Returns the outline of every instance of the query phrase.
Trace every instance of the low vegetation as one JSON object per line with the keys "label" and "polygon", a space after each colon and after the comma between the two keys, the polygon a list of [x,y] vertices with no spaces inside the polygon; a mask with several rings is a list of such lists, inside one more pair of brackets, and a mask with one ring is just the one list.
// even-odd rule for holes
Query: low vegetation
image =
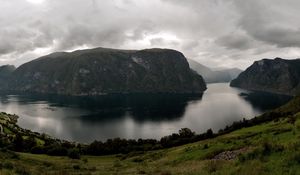
{"label": "low vegetation", "polygon": [[113,139],[109,139],[104,142],[99,141],[95,141],[90,144],[83,144],[56,139],[49,136],[45,134],[41,134],[33,132],[21,128],[16,124],[17,120],[17,116],[4,113],[0,113],[0,119],[1,125],[4,129],[3,133],[1,133],[0,146],[9,150],[20,152],[24,152],[36,154],[45,154],[53,156],[68,156],[75,159],[80,157],[80,155],[98,155],[127,154],[131,152],[148,151],[156,150],[173,147],[206,139],[211,138],[215,136],[210,128],[206,133],[197,135],[188,128],[184,128],[180,129],[178,134],[176,133],[169,136],[164,137],[159,140],[151,139],[140,139],[136,140],[128,139],[130,140],[117,138]]}
{"label": "low vegetation", "polygon": [[[236,123],[220,131],[219,134],[213,134],[210,130],[204,134],[196,135],[188,129],[182,129],[178,134],[174,134],[163,138],[159,141],[153,141],[149,143],[144,140],[132,141],[134,143],[139,143],[143,149],[122,150],[122,139],[114,139],[101,144],[101,142],[95,142],[89,145],[83,145],[57,140],[45,135],[35,134],[19,128],[9,127],[11,120],[1,120],[1,124],[4,128],[6,137],[1,137],[0,166],[0,174],[160,174],[162,175],[185,174],[297,174],[300,170],[300,112],[300,99],[298,96],[288,104],[282,107],[250,120],[245,120]],[[119,150],[119,153],[111,152],[114,155],[98,156],[90,156],[92,150],[97,154],[109,154],[104,151],[109,143],[112,150]],[[51,145],[50,141],[57,145],[47,149],[47,145]],[[40,154],[22,153],[17,151],[28,152],[30,147],[30,152],[38,153]],[[158,146],[153,150],[147,148],[154,145]],[[22,131],[14,135],[15,129]],[[22,139],[22,147],[17,147]],[[1,114],[2,118],[9,115],[7,114]],[[57,154],[61,156],[48,156]],[[173,145],[181,145],[174,148]],[[194,138],[190,140],[186,138]],[[32,147],[27,145],[35,145]],[[98,153],[101,149],[102,153]],[[120,144],[118,148],[117,143]],[[97,147],[100,145],[104,147]],[[48,155],[40,153],[47,153]]]}

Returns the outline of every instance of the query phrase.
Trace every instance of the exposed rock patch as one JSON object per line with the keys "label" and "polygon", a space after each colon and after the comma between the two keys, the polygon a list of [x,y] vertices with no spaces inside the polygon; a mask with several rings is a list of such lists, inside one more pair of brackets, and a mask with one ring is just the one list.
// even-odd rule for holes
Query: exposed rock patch
{"label": "exposed rock patch", "polygon": [[248,151],[250,149],[248,148],[244,148],[240,149],[231,151],[225,151],[220,153],[214,157],[213,156],[213,160],[231,160],[236,159],[239,155]]}

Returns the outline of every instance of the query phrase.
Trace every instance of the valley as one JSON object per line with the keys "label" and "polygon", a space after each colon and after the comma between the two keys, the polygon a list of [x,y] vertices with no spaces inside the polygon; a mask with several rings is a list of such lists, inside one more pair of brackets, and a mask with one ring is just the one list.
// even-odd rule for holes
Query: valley
{"label": "valley", "polygon": [[0,0],[0,169],[0,175],[300,175],[300,17],[299,13],[300,1],[292,0],[229,0],[150,0]]}

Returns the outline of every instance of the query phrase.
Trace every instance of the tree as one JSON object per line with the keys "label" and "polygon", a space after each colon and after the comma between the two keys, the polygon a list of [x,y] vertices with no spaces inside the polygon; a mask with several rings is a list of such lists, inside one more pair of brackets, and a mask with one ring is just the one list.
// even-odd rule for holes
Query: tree
{"label": "tree", "polygon": [[18,133],[17,133],[13,140],[13,144],[14,150],[19,152],[23,151],[23,143],[24,141],[22,135],[21,135]]}
{"label": "tree", "polygon": [[212,129],[208,129],[206,133],[206,137],[208,138],[212,138],[213,137],[213,133]]}
{"label": "tree", "polygon": [[23,145],[23,147],[25,151],[29,151],[34,147],[38,144],[37,143],[34,137],[32,136],[28,137],[28,138],[24,140]]}
{"label": "tree", "polygon": [[194,136],[196,134],[193,132],[188,128],[181,128],[179,131],[179,136],[182,138],[189,138]]}

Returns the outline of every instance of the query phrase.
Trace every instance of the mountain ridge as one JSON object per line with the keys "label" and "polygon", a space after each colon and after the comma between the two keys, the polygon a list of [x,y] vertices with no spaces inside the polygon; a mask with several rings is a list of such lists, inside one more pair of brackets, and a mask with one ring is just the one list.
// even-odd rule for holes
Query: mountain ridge
{"label": "mountain ridge", "polygon": [[236,87],[242,88],[250,90],[263,91],[294,96],[300,93],[300,59],[287,60],[278,57],[273,59],[263,59],[255,62],[243,72],[234,80],[233,79],[230,85]]}
{"label": "mountain ridge", "polygon": [[74,52],[56,52],[36,59],[19,66],[16,70],[12,72],[11,79],[9,82],[9,90],[20,92],[49,93],[67,95],[98,95],[110,93],[201,93],[206,90],[206,86],[201,76],[194,73],[190,68],[185,56],[180,52],[170,49],[161,49],[157,48],[140,50],[129,50],[109,49],[101,48],[72,51]]}
{"label": "mountain ridge", "polygon": [[237,68],[222,68],[214,70],[213,68],[210,68],[198,62],[191,59],[188,59],[191,69],[195,70],[198,74],[202,75],[206,83],[214,83],[225,82],[229,82],[238,76],[238,75],[243,71]]}

